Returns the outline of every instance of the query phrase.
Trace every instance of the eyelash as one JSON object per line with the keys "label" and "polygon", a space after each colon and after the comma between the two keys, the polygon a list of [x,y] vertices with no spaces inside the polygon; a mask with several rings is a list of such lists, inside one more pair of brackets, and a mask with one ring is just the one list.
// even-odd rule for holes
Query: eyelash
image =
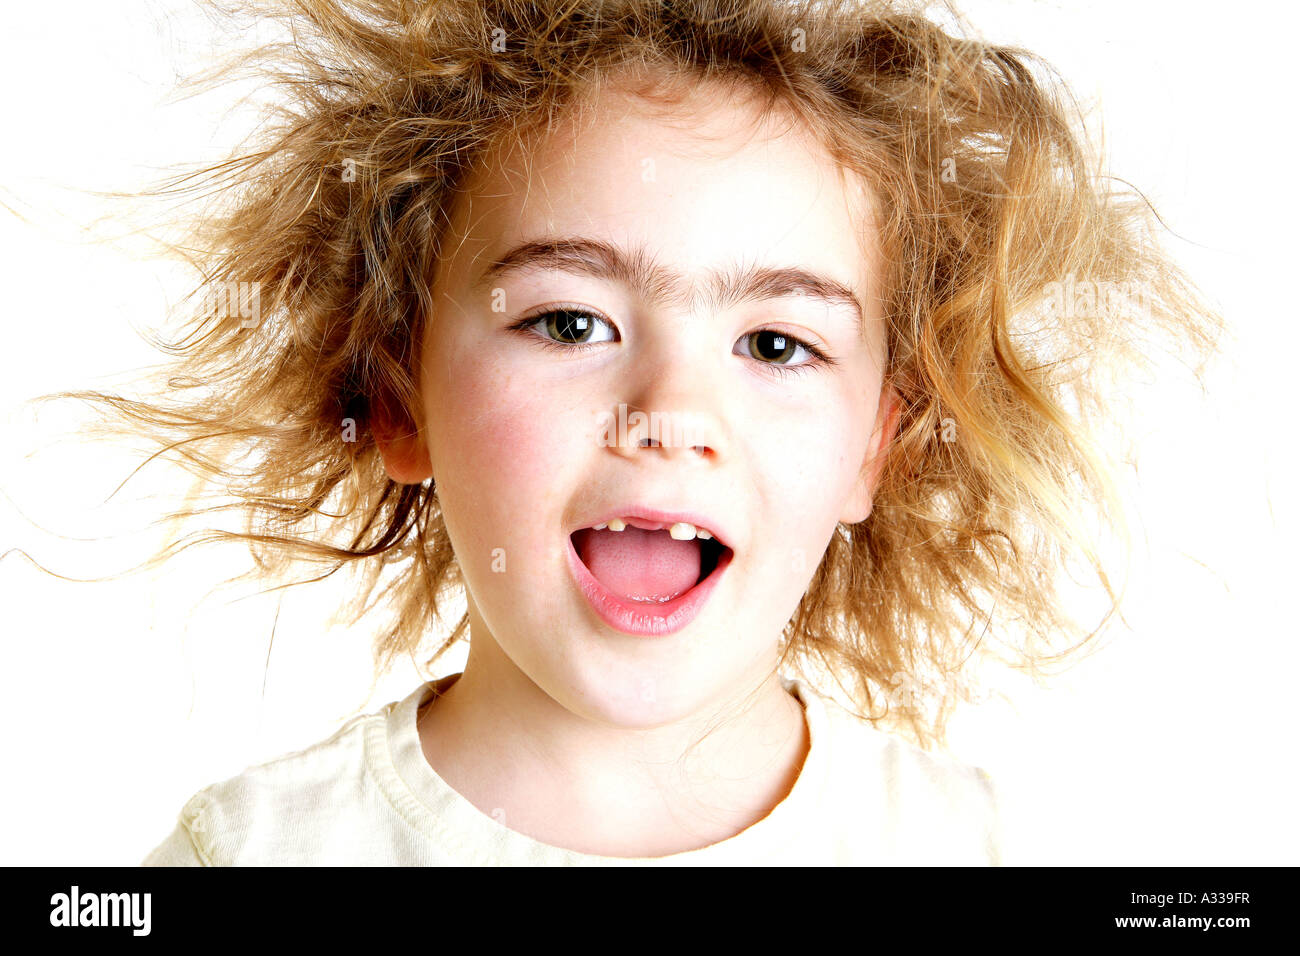
{"label": "eyelash", "polygon": [[[783,332],[779,334],[806,350],[814,358],[799,365],[789,365],[759,361],[760,365],[772,369],[782,376],[800,373],[819,367],[835,366],[840,364],[812,344]],[[525,332],[540,321],[558,313],[570,313],[591,318],[613,327],[609,320],[584,308],[561,306],[551,308],[523,319],[510,326],[507,330]],[[588,349],[604,343],[562,343],[541,335],[531,335],[545,348],[564,353],[571,353]],[[769,329],[761,329],[748,334],[754,335]]]}

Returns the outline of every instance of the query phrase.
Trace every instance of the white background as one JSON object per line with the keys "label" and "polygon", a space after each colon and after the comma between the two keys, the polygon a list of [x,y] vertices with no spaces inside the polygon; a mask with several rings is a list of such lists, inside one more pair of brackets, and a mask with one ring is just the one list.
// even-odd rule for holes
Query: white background
{"label": "white background", "polygon": [[[216,160],[249,129],[249,114],[229,111],[240,90],[164,104],[175,77],[232,45],[179,0],[79,0],[58,9],[23,3],[7,11],[0,58],[8,114],[0,167],[0,223],[6,315],[0,403],[0,600],[0,707],[7,771],[0,806],[0,863],[134,865],[169,832],[186,797],[254,763],[325,738],[349,715],[406,695],[420,678],[409,665],[371,689],[367,635],[327,621],[346,580],[256,597],[251,587],[208,595],[215,584],[247,567],[239,548],[191,551],[157,573],[98,584],[73,584],[39,572],[15,547],[69,578],[111,575],[147,557],[164,532],[138,533],[189,479],[170,463],[150,463],[108,505],[102,504],[144,458],[145,445],[114,447],[59,440],[77,409],[24,406],[31,397],[64,388],[111,388],[125,374],[161,359],[131,331],[154,326],[183,289],[178,270],[146,259],[116,208],[87,191],[139,188],[170,163]],[[1113,172],[1142,187],[1177,237],[1170,246],[1228,318],[1236,339],[1204,396],[1175,370],[1143,388],[1126,428],[1142,452],[1131,501],[1142,518],[1124,629],[1108,648],[1042,690],[1013,680],[1011,700],[966,708],[953,726],[952,751],[989,769],[1003,786],[1007,863],[1088,864],[1296,864],[1293,690],[1297,659],[1290,543],[1295,537],[1293,366],[1298,343],[1293,231],[1297,217],[1292,13],[1275,4],[1091,3],[986,0],[961,7],[988,38],[1041,52],[1100,110]],[[459,653],[440,672],[459,670]]]}

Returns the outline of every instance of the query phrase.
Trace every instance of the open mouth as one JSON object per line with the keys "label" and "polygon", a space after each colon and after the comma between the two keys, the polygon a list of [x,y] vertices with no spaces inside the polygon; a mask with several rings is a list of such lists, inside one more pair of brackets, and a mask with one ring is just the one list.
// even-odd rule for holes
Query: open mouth
{"label": "open mouth", "polygon": [[720,582],[735,555],[731,548],[713,538],[677,539],[664,530],[644,530],[628,526],[623,531],[583,528],[569,535],[568,560],[575,583],[595,613],[610,627],[630,635],[656,636],[670,634],[687,626],[701,611]]}
{"label": "open mouth", "polygon": [[673,539],[667,530],[648,531],[630,526],[623,531],[583,528],[572,533],[571,538],[576,554],[593,577],[613,595],[627,601],[662,604],[674,600],[707,579],[732,550],[714,538]]}

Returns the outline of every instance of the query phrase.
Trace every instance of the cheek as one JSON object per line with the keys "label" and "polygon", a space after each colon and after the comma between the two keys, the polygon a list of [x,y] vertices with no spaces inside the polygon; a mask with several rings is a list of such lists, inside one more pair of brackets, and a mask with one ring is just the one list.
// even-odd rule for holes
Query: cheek
{"label": "cheek", "polygon": [[772,567],[796,571],[796,576],[812,569],[815,558],[826,544],[857,481],[865,446],[861,413],[850,406],[849,397],[828,390],[816,408],[800,408],[797,413],[766,414],[762,421],[754,420],[748,432],[748,457],[754,469],[762,471],[761,496],[756,505],[766,518],[774,551]]}
{"label": "cheek", "polygon": [[549,397],[532,382],[491,360],[463,360],[456,363],[431,413],[440,415],[434,433],[442,437],[441,448],[435,440],[436,467],[477,510],[476,520],[501,520],[525,528],[529,514],[544,514],[557,505],[566,464],[572,467],[577,414]]}
{"label": "cheek", "polygon": [[852,421],[845,411],[828,400],[814,408],[804,409],[798,414],[766,414],[762,421],[756,423],[750,439],[765,461],[764,470],[775,479],[774,486],[814,494],[816,498],[800,498],[800,504],[804,510],[840,487],[852,446],[861,439],[854,433]]}

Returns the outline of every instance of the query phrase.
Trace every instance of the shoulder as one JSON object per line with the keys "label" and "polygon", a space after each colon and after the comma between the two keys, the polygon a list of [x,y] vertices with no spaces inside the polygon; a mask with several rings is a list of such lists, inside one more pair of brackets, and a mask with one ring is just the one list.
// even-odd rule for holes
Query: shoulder
{"label": "shoulder", "polygon": [[303,854],[318,856],[323,844],[342,837],[347,821],[362,809],[375,790],[367,779],[367,738],[383,733],[388,706],[379,711],[352,718],[328,738],[306,748],[279,756],[198,791],[182,807],[175,830],[145,859],[144,865],[292,865],[309,862]]}
{"label": "shoulder", "polygon": [[885,732],[830,699],[822,698],[828,739],[828,771],[852,831],[900,865],[999,865],[1001,855],[998,804],[994,780],[986,770],[944,754],[922,750],[911,742]]}

